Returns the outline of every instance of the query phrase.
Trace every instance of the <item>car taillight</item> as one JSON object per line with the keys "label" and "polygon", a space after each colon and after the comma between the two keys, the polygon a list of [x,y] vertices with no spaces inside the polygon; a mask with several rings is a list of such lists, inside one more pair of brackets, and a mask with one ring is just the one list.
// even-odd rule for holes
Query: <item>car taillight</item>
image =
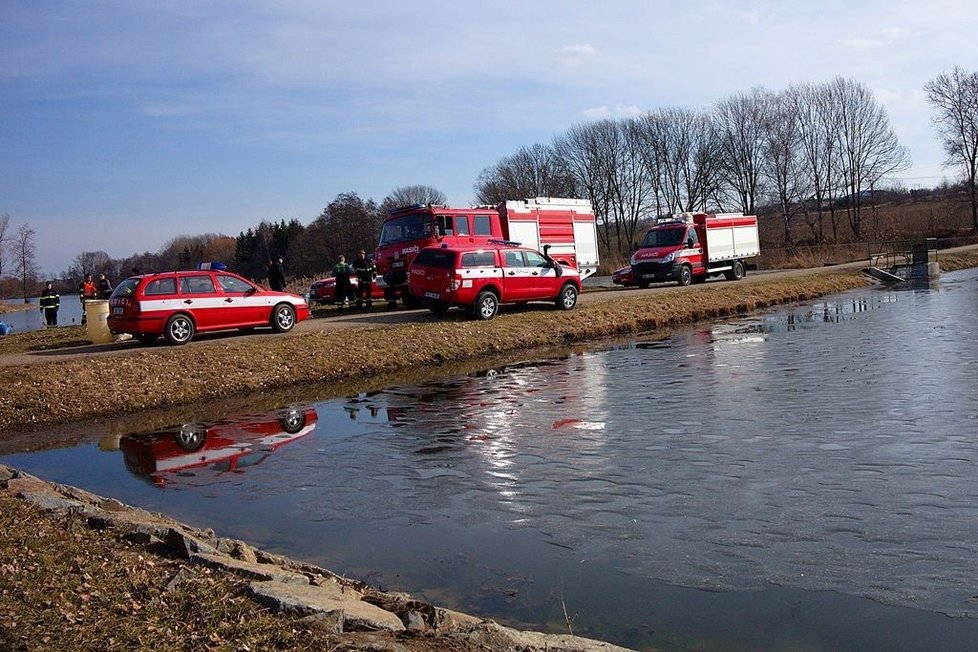
{"label": "car taillight", "polygon": [[461,288],[461,284],[462,282],[460,277],[456,276],[451,279],[449,286],[449,290],[454,292]]}

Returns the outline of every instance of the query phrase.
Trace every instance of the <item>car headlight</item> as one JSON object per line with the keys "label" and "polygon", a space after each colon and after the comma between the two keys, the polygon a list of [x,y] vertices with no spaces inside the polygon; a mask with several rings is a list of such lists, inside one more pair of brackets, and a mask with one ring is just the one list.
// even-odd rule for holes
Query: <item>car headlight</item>
{"label": "car headlight", "polygon": [[672,252],[663,257],[662,260],[663,263],[668,263],[672,262],[675,258],[676,256],[676,252]]}

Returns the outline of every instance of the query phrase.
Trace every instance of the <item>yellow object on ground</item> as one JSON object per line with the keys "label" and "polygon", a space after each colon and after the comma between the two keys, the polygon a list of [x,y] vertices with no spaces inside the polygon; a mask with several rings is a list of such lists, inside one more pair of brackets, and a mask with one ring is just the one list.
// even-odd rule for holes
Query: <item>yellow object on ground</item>
{"label": "yellow object on ground", "polygon": [[109,314],[109,300],[87,300],[85,303],[85,312],[87,324],[87,333],[90,340],[96,344],[113,343],[113,337],[107,323],[107,318]]}

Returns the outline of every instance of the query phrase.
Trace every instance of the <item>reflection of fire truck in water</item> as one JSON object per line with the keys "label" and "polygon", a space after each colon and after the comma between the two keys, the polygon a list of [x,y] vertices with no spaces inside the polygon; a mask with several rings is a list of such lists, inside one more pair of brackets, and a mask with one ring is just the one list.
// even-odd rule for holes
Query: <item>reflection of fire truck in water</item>
{"label": "reflection of fire truck in water", "polygon": [[421,301],[410,296],[407,289],[408,268],[420,249],[429,246],[489,243],[490,239],[512,241],[548,254],[561,264],[577,268],[582,279],[596,273],[598,257],[595,217],[590,201],[560,198],[536,198],[501,203],[496,206],[457,208],[433,205],[417,205],[392,211],[384,221],[375,257],[378,272],[385,285],[385,297],[392,306],[399,297],[410,305]]}
{"label": "reflection of fire truck in water", "polygon": [[156,432],[126,435],[119,440],[127,469],[135,475],[146,478],[159,487],[164,487],[175,477],[186,477],[191,470],[205,468],[217,474],[241,471],[245,468],[259,463],[279,448],[308,434],[315,429],[318,417],[316,409],[295,407],[262,415],[251,415],[211,424],[190,423]]}

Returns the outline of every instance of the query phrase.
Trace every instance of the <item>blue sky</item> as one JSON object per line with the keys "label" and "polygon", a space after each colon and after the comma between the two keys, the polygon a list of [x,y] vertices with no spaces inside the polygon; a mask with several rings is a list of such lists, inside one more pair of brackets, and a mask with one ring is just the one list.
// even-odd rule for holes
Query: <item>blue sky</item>
{"label": "blue sky", "polygon": [[902,144],[909,148],[914,166],[902,175],[906,185],[935,185],[948,176],[921,87],[930,79],[955,66],[978,70],[978,13],[970,1],[805,2],[509,1],[419,0],[415,2],[300,0],[277,2],[92,1],[0,0],[0,214],[9,214],[14,228],[26,222],[37,232],[38,264],[48,276],[66,269],[80,251],[104,250],[115,258],[158,248],[176,235],[218,232],[234,235],[264,219],[295,218],[308,225],[338,193],[353,191],[379,201],[397,186],[422,183],[441,189],[453,204],[469,205],[478,172],[525,145],[549,141],[578,122],[671,106],[708,107],[721,98],[760,86],[776,90],[795,82],[820,82],[841,75],[867,84],[886,107]]}

